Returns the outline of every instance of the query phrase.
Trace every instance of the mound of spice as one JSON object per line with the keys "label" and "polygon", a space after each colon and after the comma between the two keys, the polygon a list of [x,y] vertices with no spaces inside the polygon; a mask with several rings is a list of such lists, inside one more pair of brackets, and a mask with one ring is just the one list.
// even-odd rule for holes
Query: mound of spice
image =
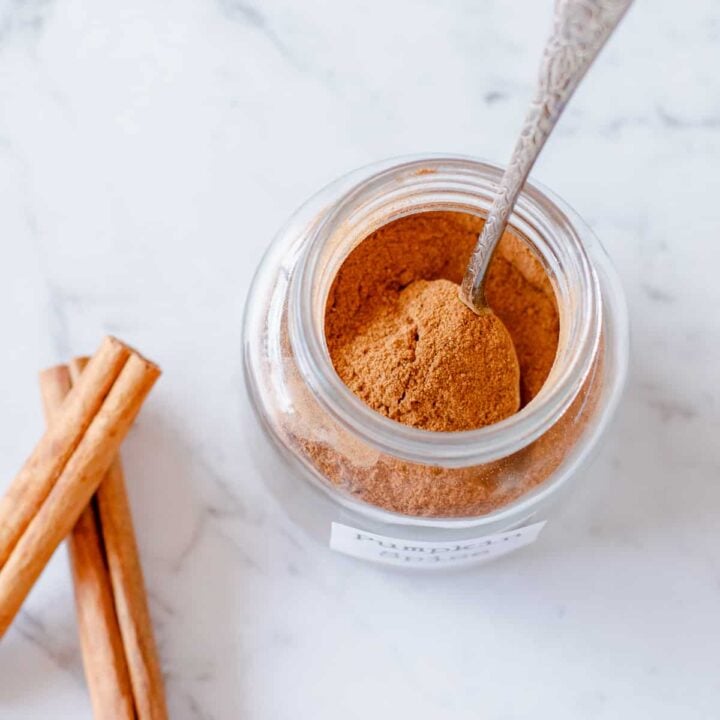
{"label": "mound of spice", "polygon": [[520,406],[519,367],[512,339],[500,319],[491,310],[477,315],[460,301],[456,283],[443,279],[431,280],[415,280],[401,290],[387,289],[365,322],[351,332],[341,332],[335,337],[330,351],[337,372],[349,388],[375,410],[394,420],[423,429],[438,431],[469,430],[496,422],[516,412]]}
{"label": "mound of spice", "polygon": [[[372,408],[400,422],[437,431],[473,429],[503,419],[525,405],[538,393],[550,370],[557,349],[559,322],[553,290],[540,262],[520,239],[506,232],[491,265],[486,282],[486,296],[499,324],[475,315],[458,300],[457,289],[483,223],[482,218],[457,212],[426,212],[405,217],[381,227],[358,245],[343,263],[332,286],[326,308],[325,333],[331,360],[342,380]],[[433,340],[421,359],[412,357],[415,346],[413,328],[418,325],[417,295],[435,297],[422,314],[427,329],[434,318]],[[514,368],[508,361],[505,328],[514,347],[519,367],[519,398],[511,399]],[[435,409],[429,413],[427,406],[435,403]],[[506,389],[503,393],[493,392],[499,387]],[[470,352],[474,341],[476,352]],[[478,353],[484,348],[492,352]]]}

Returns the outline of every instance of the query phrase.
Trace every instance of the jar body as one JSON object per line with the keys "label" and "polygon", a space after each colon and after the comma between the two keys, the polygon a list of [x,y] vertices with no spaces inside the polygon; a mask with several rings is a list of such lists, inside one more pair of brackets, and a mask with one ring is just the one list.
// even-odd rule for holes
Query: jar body
{"label": "jar body", "polygon": [[[255,461],[270,489],[295,521],[322,542],[351,555],[402,567],[443,568],[484,562],[532,541],[597,444],[619,400],[627,365],[627,323],[622,290],[600,245],[576,215],[546,191],[529,188],[511,224],[543,260],[553,278],[561,307],[561,343],[565,344],[542,393],[523,410],[518,421],[466,433],[423,433],[377,417],[357,405],[323,360],[322,316],[329,283],[339,263],[368,231],[403,215],[439,209],[483,214],[502,169],[472,159],[431,157],[379,163],[339,179],[305,204],[280,231],[259,267],[247,301],[244,334],[245,379],[258,422],[249,424]],[[452,512],[438,512],[433,504],[418,506],[403,488],[419,487],[422,496],[456,494],[460,499]],[[562,257],[563,243],[577,245],[574,256]]]}

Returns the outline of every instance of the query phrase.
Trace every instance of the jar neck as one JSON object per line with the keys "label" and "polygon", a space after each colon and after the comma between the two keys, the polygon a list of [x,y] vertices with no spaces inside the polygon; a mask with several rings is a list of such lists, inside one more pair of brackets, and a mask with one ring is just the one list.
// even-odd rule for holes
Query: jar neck
{"label": "jar neck", "polygon": [[527,182],[510,219],[509,228],[526,240],[545,268],[554,289],[559,313],[560,328],[557,355],[547,379],[537,396],[519,412],[498,423],[474,430],[455,432],[433,432],[400,424],[372,410],[349,390],[334,370],[325,341],[324,320],[326,303],[334,277],[348,254],[366,237],[385,224],[411,214],[430,211],[457,211],[486,217],[503,169],[486,162],[460,157],[431,157],[399,161],[391,166],[369,167],[365,178],[333,204],[313,226],[292,276],[288,312],[290,340],[300,373],[322,407],[348,431],[380,451],[408,461],[450,467],[461,467],[493,461],[519,451],[547,431],[569,407],[591,369],[600,339],[602,303],[598,281],[583,244],[593,234],[564,203],[536,185]]}

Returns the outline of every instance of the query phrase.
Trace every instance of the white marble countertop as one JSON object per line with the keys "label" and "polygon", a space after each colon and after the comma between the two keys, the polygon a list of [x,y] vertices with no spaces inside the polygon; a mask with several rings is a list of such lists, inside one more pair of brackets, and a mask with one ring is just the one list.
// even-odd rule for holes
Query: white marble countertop
{"label": "white marble countertop", "polygon": [[[269,720],[401,718],[516,719],[719,718],[720,709],[720,443],[718,234],[720,230],[720,8],[715,0],[640,0],[573,102],[535,173],[590,221],[612,255],[626,287],[634,332],[629,388],[613,429],[584,483],[533,548],[472,573],[437,578],[400,576],[330,553],[285,520],[251,466],[241,427],[249,412],[240,375],[240,320],[250,275],[275,230],[300,202],[339,173],[382,157],[422,151],[459,152],[506,160],[530,93],[552,2],[389,0],[383,3],[270,0],[100,0],[3,0],[0,4],[0,301],[0,486],[10,481],[43,427],[35,378],[38,368],[93,349],[106,331],[122,336],[162,364],[165,373],[124,448],[124,459],[174,719]],[[59,550],[0,647],[0,715],[4,719],[89,718],[66,556]]]}

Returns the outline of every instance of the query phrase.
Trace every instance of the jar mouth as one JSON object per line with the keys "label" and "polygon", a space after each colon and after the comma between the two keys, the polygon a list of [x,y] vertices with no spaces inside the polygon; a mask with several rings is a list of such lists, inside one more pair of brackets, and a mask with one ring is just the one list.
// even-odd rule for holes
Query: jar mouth
{"label": "jar mouth", "polygon": [[335,371],[328,350],[324,331],[326,302],[336,273],[349,253],[374,230],[406,215],[439,210],[464,212],[486,217],[504,169],[486,161],[458,156],[431,156],[420,159],[394,161],[390,166],[359,183],[341,199],[312,230],[291,283],[288,310],[288,328],[299,371],[318,402],[338,423],[379,451],[412,462],[449,467],[460,467],[490,462],[512,454],[533,442],[551,427],[568,409],[591,369],[599,343],[602,320],[602,302],[599,282],[581,238],[593,234],[565,203],[533,180],[525,185],[509,221],[509,228],[528,242],[547,272],[555,293],[560,319],[558,350],[550,373],[539,393],[522,410],[497,423],[473,430],[441,432],[419,429],[394,421],[370,408],[348,388]]}

